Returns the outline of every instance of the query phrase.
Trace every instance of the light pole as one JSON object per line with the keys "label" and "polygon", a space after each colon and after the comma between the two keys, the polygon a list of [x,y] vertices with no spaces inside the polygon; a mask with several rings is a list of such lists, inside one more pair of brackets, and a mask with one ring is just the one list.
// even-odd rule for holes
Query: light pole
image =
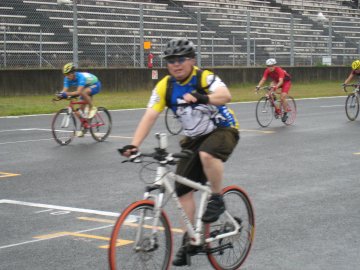
{"label": "light pole", "polygon": [[73,7],[73,62],[76,68],[79,64],[78,55],[78,35],[77,14],[77,0],[57,0],[57,3],[60,5],[72,5]]}

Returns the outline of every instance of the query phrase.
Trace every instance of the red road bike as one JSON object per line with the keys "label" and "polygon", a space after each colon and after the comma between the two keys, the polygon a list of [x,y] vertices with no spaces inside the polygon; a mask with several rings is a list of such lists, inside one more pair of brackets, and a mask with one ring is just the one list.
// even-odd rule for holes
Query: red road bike
{"label": "red road bike", "polygon": [[285,121],[283,121],[284,124],[289,125],[293,124],[295,120],[297,111],[296,104],[294,98],[288,95],[286,99],[287,103],[287,107],[285,111],[283,106],[280,102],[280,98],[277,94],[273,87],[269,86],[265,86],[258,89],[265,91],[265,95],[258,100],[256,107],[256,119],[258,123],[261,127],[265,127],[269,126],[273,119],[274,118],[279,119],[283,119],[284,113],[286,113],[287,117]]}
{"label": "red road bike", "polygon": [[[65,108],[61,109],[54,115],[51,126],[52,134],[56,142],[62,145],[66,145],[70,143],[73,139],[77,130],[78,125],[83,133],[90,131],[91,136],[97,141],[101,142],[105,140],[109,135],[111,131],[112,126],[112,122],[110,114],[106,108],[102,107],[98,107],[97,112],[94,117],[90,119],[85,116],[80,108],[83,105],[87,105],[87,102],[83,100],[77,100],[77,97],[71,97],[66,100],[70,100],[69,105]],[[58,98],[54,98],[53,101],[57,101],[62,100]]]}

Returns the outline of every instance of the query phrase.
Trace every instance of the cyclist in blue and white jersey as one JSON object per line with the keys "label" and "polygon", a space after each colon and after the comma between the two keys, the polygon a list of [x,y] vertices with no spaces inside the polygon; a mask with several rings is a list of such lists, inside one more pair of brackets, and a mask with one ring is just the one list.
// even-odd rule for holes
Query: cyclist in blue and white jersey
{"label": "cyclist in blue and white jersey", "polygon": [[[98,78],[94,75],[90,73],[84,72],[78,72],[75,67],[73,63],[67,63],[63,68],[63,73],[65,77],[64,82],[63,90],[57,95],[62,98],[66,98],[69,96],[80,96],[80,98],[86,101],[89,105],[89,111],[88,118],[93,118],[97,111],[97,107],[93,106],[92,100],[92,96],[100,92],[101,88],[101,84]],[[76,91],[69,92],[70,87],[76,87]],[[84,110],[85,105],[80,109]]]}

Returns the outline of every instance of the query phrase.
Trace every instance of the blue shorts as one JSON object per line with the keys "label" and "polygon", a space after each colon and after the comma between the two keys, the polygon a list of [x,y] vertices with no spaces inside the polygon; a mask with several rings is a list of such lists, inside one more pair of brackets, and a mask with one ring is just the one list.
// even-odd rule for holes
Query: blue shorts
{"label": "blue shorts", "polygon": [[89,87],[91,91],[90,95],[92,96],[100,92],[101,88],[101,84],[99,80],[98,82],[88,87],[88,89]]}

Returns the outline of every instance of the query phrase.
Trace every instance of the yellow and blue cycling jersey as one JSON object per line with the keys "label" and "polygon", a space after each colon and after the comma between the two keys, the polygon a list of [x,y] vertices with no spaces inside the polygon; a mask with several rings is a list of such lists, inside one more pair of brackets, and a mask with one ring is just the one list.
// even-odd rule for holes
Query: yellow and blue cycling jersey
{"label": "yellow and blue cycling jersey", "polygon": [[[172,80],[170,82],[172,90],[169,107],[178,115],[184,129],[183,129],[186,136],[195,137],[209,133],[218,127],[228,127],[239,128],[234,112],[225,105],[217,106],[209,104],[186,104],[182,97],[187,93],[190,93],[196,90],[198,79],[196,78],[198,67],[194,67],[192,73],[186,81],[181,83],[176,81],[173,77],[167,76],[157,83],[153,91],[149,101],[148,106],[159,112],[162,112],[166,106],[166,93],[168,86],[168,80]],[[201,86],[208,95],[215,92],[218,87],[226,86],[219,77],[207,70],[203,70],[201,77]],[[209,86],[208,89],[204,87]]]}
{"label": "yellow and blue cycling jersey", "polygon": [[88,87],[92,85],[94,85],[99,82],[98,78],[94,75],[90,73],[84,72],[75,72],[75,79],[73,80],[69,80],[66,76],[64,79],[64,87],[68,88],[73,87],[77,87],[81,86]]}

